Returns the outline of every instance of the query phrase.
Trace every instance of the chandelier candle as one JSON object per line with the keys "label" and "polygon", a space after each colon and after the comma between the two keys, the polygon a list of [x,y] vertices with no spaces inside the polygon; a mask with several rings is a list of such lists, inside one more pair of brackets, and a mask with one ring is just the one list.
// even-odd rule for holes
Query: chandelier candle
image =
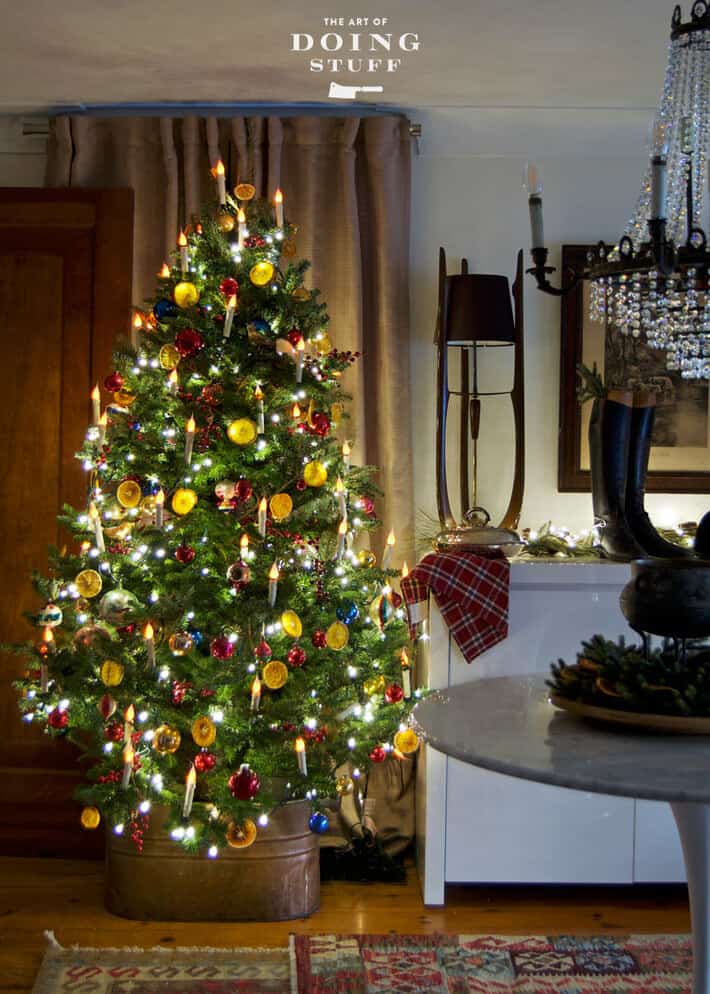
{"label": "chandelier candle", "polygon": [[196,786],[196,773],[194,765],[191,765],[190,769],[187,775],[186,780],[185,794],[182,811],[182,815],[184,819],[189,818],[192,808]]}
{"label": "chandelier candle", "polygon": [[394,530],[391,530],[387,537],[385,549],[383,554],[381,566],[382,570],[388,570],[393,550],[396,542]]}
{"label": "chandelier candle", "polygon": [[236,294],[232,294],[229,298],[225,314],[225,318],[223,332],[223,339],[229,339],[231,334],[231,330],[237,306],[237,299]]}
{"label": "chandelier candle", "polygon": [[135,711],[134,705],[130,704],[126,709],[124,716],[124,744],[129,744],[131,740],[134,731]]}
{"label": "chandelier candle", "polygon": [[123,749],[123,772],[121,784],[121,787],[124,791],[128,789],[129,784],[133,768],[134,756],[134,750],[131,742],[128,742]]}
{"label": "chandelier candle", "polygon": [[145,626],[143,634],[146,650],[148,663],[150,667],[154,667],[156,662],[155,655],[154,632],[152,624],[149,621]]}
{"label": "chandelier candle", "polygon": [[98,385],[97,383],[91,392],[92,412],[92,424],[96,426],[99,424],[100,416],[100,393]]}
{"label": "chandelier candle", "polygon": [[168,377],[168,388],[171,394],[175,395],[178,391],[179,380],[178,377],[177,369],[173,369],[170,373]]}
{"label": "chandelier candle", "polygon": [[351,448],[347,440],[343,444],[342,449],[342,453],[344,465],[344,470],[346,474],[350,467],[351,455]]}
{"label": "chandelier candle", "polygon": [[302,380],[305,345],[304,341],[301,337],[296,346],[296,383],[301,384]]}
{"label": "chandelier candle", "polygon": [[95,503],[92,501],[89,506],[88,515],[94,531],[96,546],[100,552],[105,552],[105,545],[103,531],[100,516]]}
{"label": "chandelier candle", "polygon": [[343,518],[338,527],[338,534],[336,550],[334,558],[338,561],[341,560],[344,554],[345,550],[346,537],[348,528],[347,518]]}
{"label": "chandelier candle", "polygon": [[301,775],[305,777],[308,775],[308,771],[306,755],[306,748],[304,739],[302,737],[298,737],[295,741],[294,747],[296,752],[299,771]]}
{"label": "chandelier candle", "polygon": [[261,687],[262,685],[258,675],[256,675],[251,686],[251,702],[250,707],[253,712],[257,712],[259,709],[261,698]]}
{"label": "chandelier candle", "polygon": [[105,412],[100,415],[98,423],[98,441],[102,446],[105,442],[108,420],[106,412]]}
{"label": "chandelier candle", "polygon": [[268,590],[268,603],[271,608],[275,607],[277,596],[278,587],[279,571],[276,563],[274,563],[270,569],[269,573]]}
{"label": "chandelier candle", "polygon": [[527,164],[525,173],[524,184],[529,196],[529,209],[531,232],[531,245],[532,249],[544,247],[544,231],[543,218],[542,195],[543,188],[538,169],[534,164]]}
{"label": "chandelier candle", "polygon": [[240,251],[244,248],[244,242],[246,235],[246,215],[243,209],[239,208],[237,217],[238,223],[238,247]]}
{"label": "chandelier candle", "polygon": [[258,531],[262,538],[265,538],[266,534],[267,506],[267,502],[266,497],[262,497],[258,506]]}
{"label": "chandelier candle", "polygon": [[192,458],[196,426],[193,416],[191,416],[186,423],[185,436],[185,441],[184,458],[186,466],[190,466]]}
{"label": "chandelier candle", "polygon": [[165,495],[162,487],[155,496],[155,518],[156,528],[162,529],[164,524],[164,511]]}
{"label": "chandelier candle", "polygon": [[187,274],[189,267],[189,259],[188,242],[185,234],[182,230],[178,237],[178,243],[180,258],[181,270],[183,277]]}
{"label": "chandelier candle", "polygon": [[334,491],[338,504],[339,512],[342,517],[345,518],[347,512],[345,490],[342,478],[338,476],[334,487]]}
{"label": "chandelier candle", "polygon": [[220,206],[224,206],[226,202],[226,185],[224,164],[219,159],[214,169],[214,175],[216,179],[217,185],[218,198]]}
{"label": "chandelier candle", "polygon": [[280,188],[276,190],[274,199],[276,226],[283,229],[284,221],[283,193]]}
{"label": "chandelier candle", "polygon": [[254,393],[254,398],[257,404],[257,434],[264,434],[265,430],[264,415],[264,407],[263,392],[257,383]]}

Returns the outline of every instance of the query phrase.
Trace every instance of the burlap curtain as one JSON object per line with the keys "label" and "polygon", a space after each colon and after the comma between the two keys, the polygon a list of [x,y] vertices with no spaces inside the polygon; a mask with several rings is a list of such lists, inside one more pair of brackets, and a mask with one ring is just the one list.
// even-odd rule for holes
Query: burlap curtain
{"label": "burlap curtain", "polygon": [[[215,196],[209,169],[220,157],[225,164],[230,187],[241,181],[253,182],[260,196],[272,196],[277,184],[283,189],[287,217],[298,225],[297,251],[314,262],[308,285],[320,287],[331,317],[330,336],[337,348],[364,352],[365,358],[349,374],[344,386],[354,396],[352,421],[347,428],[355,436],[354,458],[380,467],[378,481],[387,496],[380,510],[387,530],[394,526],[401,555],[413,560],[412,448],[409,409],[409,349],[408,290],[410,201],[410,139],[407,122],[399,115],[358,118],[305,117],[211,118],[100,118],[62,116],[54,120],[49,146],[47,186],[133,187],[135,196],[134,299],[137,305],[154,292],[155,274],[176,240],[178,230]],[[381,553],[384,534],[374,548]]]}

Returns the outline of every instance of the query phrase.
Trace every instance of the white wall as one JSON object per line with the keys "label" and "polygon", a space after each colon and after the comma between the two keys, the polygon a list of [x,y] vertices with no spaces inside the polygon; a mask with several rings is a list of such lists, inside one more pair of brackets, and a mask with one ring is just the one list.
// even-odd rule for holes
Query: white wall
{"label": "white wall", "polygon": [[[423,514],[436,515],[434,475],[435,406],[435,349],[432,342],[436,316],[438,249],[441,244],[447,251],[450,272],[457,272],[461,256],[468,257],[472,271],[513,275],[517,249],[526,248],[525,265],[530,266],[528,211],[521,183],[524,161],[531,157],[540,164],[544,183],[545,232],[553,266],[558,264],[560,244],[615,240],[634,206],[643,170],[650,112],[493,110],[470,108],[411,113],[411,119],[422,122],[421,152],[413,161],[412,314],[412,408],[417,467],[416,507]],[[538,292],[531,277],[525,279],[526,408],[526,490],[521,525],[535,527],[548,520],[579,530],[591,526],[591,500],[588,494],[560,494],[556,489],[560,336],[560,301]],[[508,401],[491,401],[483,413],[478,499],[499,517],[507,504],[512,476],[512,419]],[[647,509],[660,524],[698,519],[710,505],[704,496],[655,494],[647,497]]]}
{"label": "white wall", "polygon": [[34,137],[22,137],[22,117],[0,117],[0,187],[31,187],[43,185],[46,156],[46,140]]}

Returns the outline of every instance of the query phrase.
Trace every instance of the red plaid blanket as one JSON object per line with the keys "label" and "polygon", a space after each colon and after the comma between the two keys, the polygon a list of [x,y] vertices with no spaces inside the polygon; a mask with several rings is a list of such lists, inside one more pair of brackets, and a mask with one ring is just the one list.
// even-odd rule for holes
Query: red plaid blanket
{"label": "red plaid blanket", "polygon": [[464,657],[469,663],[484,651],[506,638],[508,633],[509,564],[505,557],[485,558],[470,552],[443,552],[426,555],[401,583],[401,590],[408,610],[411,636],[415,636],[416,623],[424,618],[429,592],[433,592],[441,613]]}

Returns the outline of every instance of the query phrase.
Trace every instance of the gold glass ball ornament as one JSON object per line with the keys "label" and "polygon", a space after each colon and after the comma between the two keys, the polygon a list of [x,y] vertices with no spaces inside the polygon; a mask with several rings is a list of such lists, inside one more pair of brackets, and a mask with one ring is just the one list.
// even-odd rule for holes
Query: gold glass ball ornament
{"label": "gold glass ball ornament", "polygon": [[226,830],[226,841],[230,847],[239,849],[249,847],[255,841],[257,834],[257,829],[255,823],[250,819],[245,819],[241,822],[230,821]]}
{"label": "gold glass ball ornament", "polygon": [[214,743],[216,739],[217,730],[215,725],[209,717],[205,716],[199,716],[193,723],[191,727],[192,738],[196,745],[202,748],[208,747]]}
{"label": "gold glass ball ornament", "polygon": [[354,787],[354,783],[351,777],[345,773],[337,777],[335,787],[336,793],[340,796],[347,796],[353,793]]}
{"label": "gold glass ball ornament", "polygon": [[77,630],[74,635],[74,640],[76,644],[88,647],[92,646],[94,642],[97,638],[111,639],[109,632],[105,627],[95,624],[86,624]]}
{"label": "gold glass ball ornament", "polygon": [[87,806],[82,809],[80,816],[80,823],[84,829],[91,830],[98,828],[101,820],[101,815],[99,810],[94,806]]}
{"label": "gold glass ball ornament", "polygon": [[357,554],[358,565],[364,568],[373,568],[376,564],[377,561],[375,553],[370,550],[362,549]]}
{"label": "gold glass ball ornament", "polygon": [[234,230],[236,223],[236,219],[234,215],[225,211],[221,211],[217,214],[216,223],[219,229],[224,233],[228,233]]}
{"label": "gold glass ball ornament", "polygon": [[81,597],[90,599],[98,595],[102,589],[103,585],[102,576],[95,570],[91,569],[87,569],[82,571],[75,577],[75,584]]}
{"label": "gold glass ball ornament", "polygon": [[328,472],[326,468],[321,462],[315,460],[310,462],[304,467],[303,478],[307,485],[315,488],[323,486],[326,482],[328,478]]}
{"label": "gold glass ball ornament", "polygon": [[178,730],[166,724],[161,724],[155,731],[152,743],[153,749],[160,754],[174,754],[180,746],[181,742],[181,736]]}
{"label": "gold glass ball ornament", "polygon": [[173,296],[176,304],[182,309],[187,309],[196,305],[200,298],[200,291],[193,283],[185,281],[181,281],[174,286]]}
{"label": "gold glass ball ornament", "polygon": [[122,663],[108,659],[101,664],[100,675],[102,681],[105,686],[112,687],[120,685],[124,679],[125,669]]}
{"label": "gold glass ball ornament", "polygon": [[416,752],[419,746],[419,738],[415,732],[409,728],[396,733],[393,740],[395,748],[405,755],[412,754]]}
{"label": "gold glass ball ornament", "polygon": [[277,493],[271,497],[269,505],[273,519],[278,522],[286,519],[291,513],[293,509],[293,501],[289,494],[285,493]]}
{"label": "gold glass ball ornament", "polygon": [[136,393],[130,388],[125,386],[113,394],[113,399],[115,403],[122,407],[130,407],[136,399]]}
{"label": "gold glass ball ornament", "polygon": [[317,352],[321,355],[324,355],[332,351],[332,344],[330,339],[327,334],[324,333],[316,339],[315,344]]}
{"label": "gold glass ball ornament", "polygon": [[124,480],[118,486],[116,496],[119,503],[122,507],[127,509],[136,507],[140,504],[142,496],[142,491],[140,486],[135,480]]}
{"label": "gold glass ball ornament", "polygon": [[229,423],[227,430],[227,435],[230,441],[236,445],[245,446],[253,442],[257,437],[257,426],[255,422],[247,418],[241,418]]}
{"label": "gold glass ball ornament", "polygon": [[372,697],[383,694],[386,687],[386,678],[382,675],[377,675],[379,676],[372,677],[364,681],[363,686],[364,691],[367,696]]}
{"label": "gold glass ball ornament", "polygon": [[179,657],[183,656],[190,652],[194,646],[194,641],[189,632],[175,632],[168,638],[168,646],[174,656]]}
{"label": "gold glass ball ornament", "polygon": [[239,183],[234,189],[234,191],[236,198],[243,201],[247,201],[253,199],[256,193],[255,187],[249,183]]}
{"label": "gold glass ball ornament", "polygon": [[194,490],[187,488],[180,488],[174,492],[171,502],[171,507],[176,514],[183,516],[191,512],[198,503],[198,496]]}
{"label": "gold glass ball ornament", "polygon": [[306,301],[310,299],[310,293],[305,287],[299,287],[294,289],[292,293],[292,297],[296,300],[300,302]]}
{"label": "gold glass ball ornament", "polygon": [[282,661],[276,660],[271,660],[264,666],[262,676],[263,682],[268,689],[273,690],[278,690],[284,686],[288,678],[288,668]]}
{"label": "gold glass ball ornament", "polygon": [[273,278],[275,271],[273,264],[267,260],[261,260],[252,267],[249,274],[250,281],[256,286],[261,287],[268,285]]}
{"label": "gold glass ball ornament", "polygon": [[177,348],[171,344],[164,344],[159,351],[159,362],[162,368],[166,370],[171,370],[177,367],[181,359],[181,355]]}
{"label": "gold glass ball ornament", "polygon": [[281,623],[283,631],[290,637],[296,639],[301,637],[303,629],[301,620],[295,611],[289,609],[283,612],[281,616]]}
{"label": "gold glass ball ornament", "polygon": [[342,622],[334,621],[326,631],[326,644],[330,649],[338,651],[342,649],[348,644],[349,638],[349,627]]}

